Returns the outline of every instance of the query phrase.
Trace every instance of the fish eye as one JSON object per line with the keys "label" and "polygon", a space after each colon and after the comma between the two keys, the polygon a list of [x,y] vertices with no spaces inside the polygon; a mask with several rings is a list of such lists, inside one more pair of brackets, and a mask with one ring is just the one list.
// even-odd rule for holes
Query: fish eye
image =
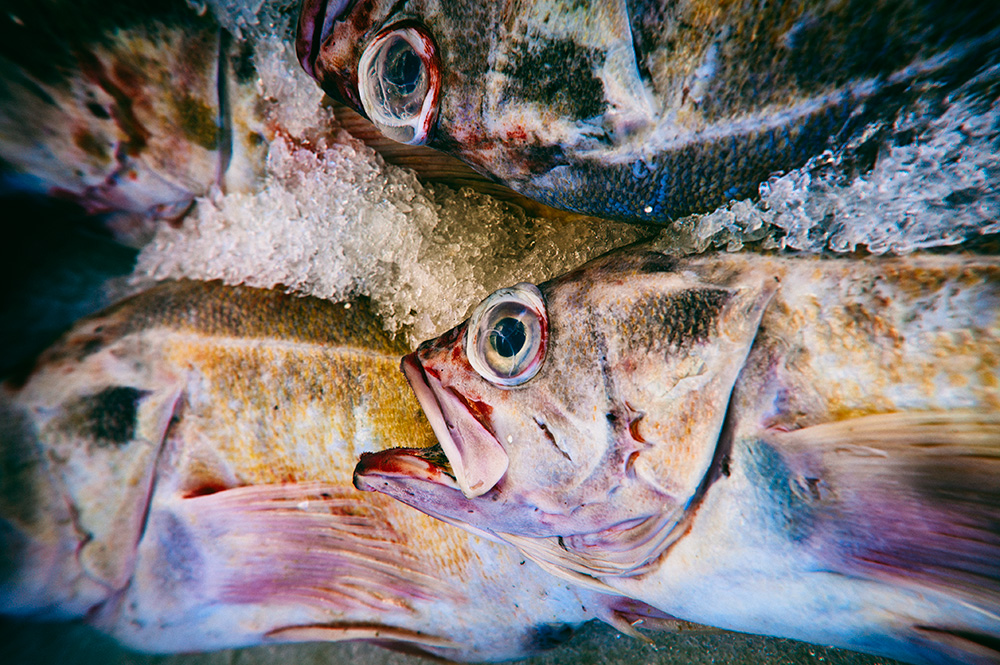
{"label": "fish eye", "polygon": [[359,93],[362,105],[369,118],[385,136],[401,143],[422,144],[427,141],[436,120],[440,78],[439,63],[436,48],[429,34],[421,27],[408,23],[391,26],[378,34],[365,49],[359,61]]}
{"label": "fish eye", "polygon": [[510,288],[501,289],[493,293],[477,307],[470,319],[466,335],[466,354],[473,368],[485,379],[498,386],[515,386],[525,383],[536,375],[544,362],[548,330],[544,301],[540,291],[533,284],[523,283]]}

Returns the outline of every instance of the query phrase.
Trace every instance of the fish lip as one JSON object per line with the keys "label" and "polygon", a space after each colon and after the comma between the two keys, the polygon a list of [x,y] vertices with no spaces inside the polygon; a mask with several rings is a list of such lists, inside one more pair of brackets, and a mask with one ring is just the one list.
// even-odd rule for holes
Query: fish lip
{"label": "fish lip", "polygon": [[[348,10],[353,3],[353,0],[303,0],[300,10],[295,42],[296,54],[300,64],[308,75],[318,82],[321,82],[315,70],[315,63],[318,58],[322,45],[332,31],[334,21]],[[335,4],[333,11],[329,9]]]}
{"label": "fish lip", "polygon": [[375,478],[390,480],[413,479],[430,482],[456,490],[461,490],[448,463],[442,464],[433,458],[444,453],[438,444],[429,448],[396,448],[370,453],[363,453],[354,469],[353,483],[356,488],[362,491],[380,491]]}
{"label": "fish lip", "polygon": [[506,452],[493,433],[480,419],[469,410],[466,400],[456,393],[443,387],[439,381],[427,372],[418,357],[419,350],[404,357],[401,363],[401,368],[417,398],[438,440],[440,446],[451,467],[454,478],[466,498],[474,498],[491,490],[506,472],[509,461]]}

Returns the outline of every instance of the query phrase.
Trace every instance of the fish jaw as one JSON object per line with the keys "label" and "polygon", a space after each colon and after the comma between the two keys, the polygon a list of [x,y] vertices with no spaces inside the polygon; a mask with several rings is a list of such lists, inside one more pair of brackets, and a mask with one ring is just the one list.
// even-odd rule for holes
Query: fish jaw
{"label": "fish jaw", "polygon": [[457,393],[443,389],[439,378],[426,371],[419,361],[415,352],[406,356],[402,362],[402,369],[426,414],[445,454],[449,460],[454,478],[462,492],[468,498],[479,496],[493,488],[506,472],[509,464],[509,458],[499,441],[471,411]]}
{"label": "fish jaw", "polygon": [[320,78],[316,71],[316,62],[320,55],[321,47],[334,29],[335,22],[343,22],[347,17],[341,16],[351,0],[304,0],[301,6],[295,41],[296,56],[306,73],[320,82]]}

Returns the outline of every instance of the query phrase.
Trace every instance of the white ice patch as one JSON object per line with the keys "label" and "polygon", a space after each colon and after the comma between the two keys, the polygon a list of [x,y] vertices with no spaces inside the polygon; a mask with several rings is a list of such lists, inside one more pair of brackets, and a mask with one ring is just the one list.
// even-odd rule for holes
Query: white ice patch
{"label": "white ice patch", "polygon": [[784,248],[814,252],[826,250],[849,252],[862,248],[876,254],[902,254],[923,248],[958,244],[976,236],[1000,232],[1000,149],[1000,105],[978,113],[966,103],[957,101],[916,135],[910,143],[881,149],[872,169],[850,178],[842,175],[847,166],[843,154],[823,153],[800,169],[774,177],[761,185],[759,201],[734,201],[709,214],[684,217],[663,233],[675,236],[674,247],[685,253],[699,253],[714,247],[738,252],[746,242],[759,242],[762,248]]}
{"label": "white ice patch", "polygon": [[371,297],[393,332],[409,326],[413,342],[431,337],[461,321],[475,304],[495,289],[521,281],[541,281],[566,271],[605,251],[649,234],[638,228],[618,223],[532,219],[515,207],[471,191],[422,186],[412,171],[388,165],[372,150],[343,132],[339,132],[308,146],[278,137],[270,147],[265,185],[255,194],[236,193],[204,199],[179,230],[163,225],[139,257],[136,272],[139,277],[215,279],[261,287],[282,286],[292,291],[337,300],[357,294]]}

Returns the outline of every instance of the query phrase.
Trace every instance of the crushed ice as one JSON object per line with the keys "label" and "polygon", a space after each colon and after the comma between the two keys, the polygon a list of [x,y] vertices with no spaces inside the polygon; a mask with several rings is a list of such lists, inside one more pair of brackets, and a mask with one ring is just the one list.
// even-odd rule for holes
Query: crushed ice
{"label": "crushed ice", "polygon": [[[334,299],[363,294],[372,298],[391,330],[406,330],[411,342],[431,337],[461,320],[490,290],[519,281],[543,281],[609,249],[652,235],[647,228],[594,220],[548,220],[528,216],[518,208],[470,190],[421,183],[411,170],[386,164],[372,149],[335,127],[317,85],[300,70],[290,46],[287,4],[208,0],[222,22],[253,37],[261,98],[269,100],[274,124],[281,128],[270,147],[265,179],[256,193],[217,193],[203,200],[180,230],[163,225],[140,256],[135,278],[216,278],[263,287],[282,286],[292,291]],[[893,129],[895,143],[882,148],[871,166],[853,174],[846,168],[850,153],[819,155],[798,171],[776,175],[761,186],[759,200],[733,201],[711,214],[682,218],[662,232],[677,252],[690,253],[718,249],[738,251],[748,243],[759,249],[850,252],[862,248],[873,253],[903,253],[922,248],[955,244],[980,234],[1000,232],[1000,149],[1000,117],[997,100],[970,94],[953,98],[946,111],[931,118],[902,118]],[[986,83],[997,80],[997,72],[985,72]],[[978,88],[996,96],[992,83]]]}
{"label": "crushed ice", "polygon": [[875,254],[902,254],[925,248],[959,244],[977,236],[1000,232],[1000,102],[995,96],[1000,69],[986,71],[956,94],[942,114],[928,117],[915,114],[902,117],[891,130],[896,139],[887,146],[881,146],[873,167],[860,173],[848,175],[851,146],[837,153],[825,152],[797,170],[772,177],[759,187],[759,200],[733,201],[710,214],[690,216],[673,223],[677,250],[692,254],[716,247],[738,252],[746,242],[759,242],[762,249],[850,252],[860,248]]}

